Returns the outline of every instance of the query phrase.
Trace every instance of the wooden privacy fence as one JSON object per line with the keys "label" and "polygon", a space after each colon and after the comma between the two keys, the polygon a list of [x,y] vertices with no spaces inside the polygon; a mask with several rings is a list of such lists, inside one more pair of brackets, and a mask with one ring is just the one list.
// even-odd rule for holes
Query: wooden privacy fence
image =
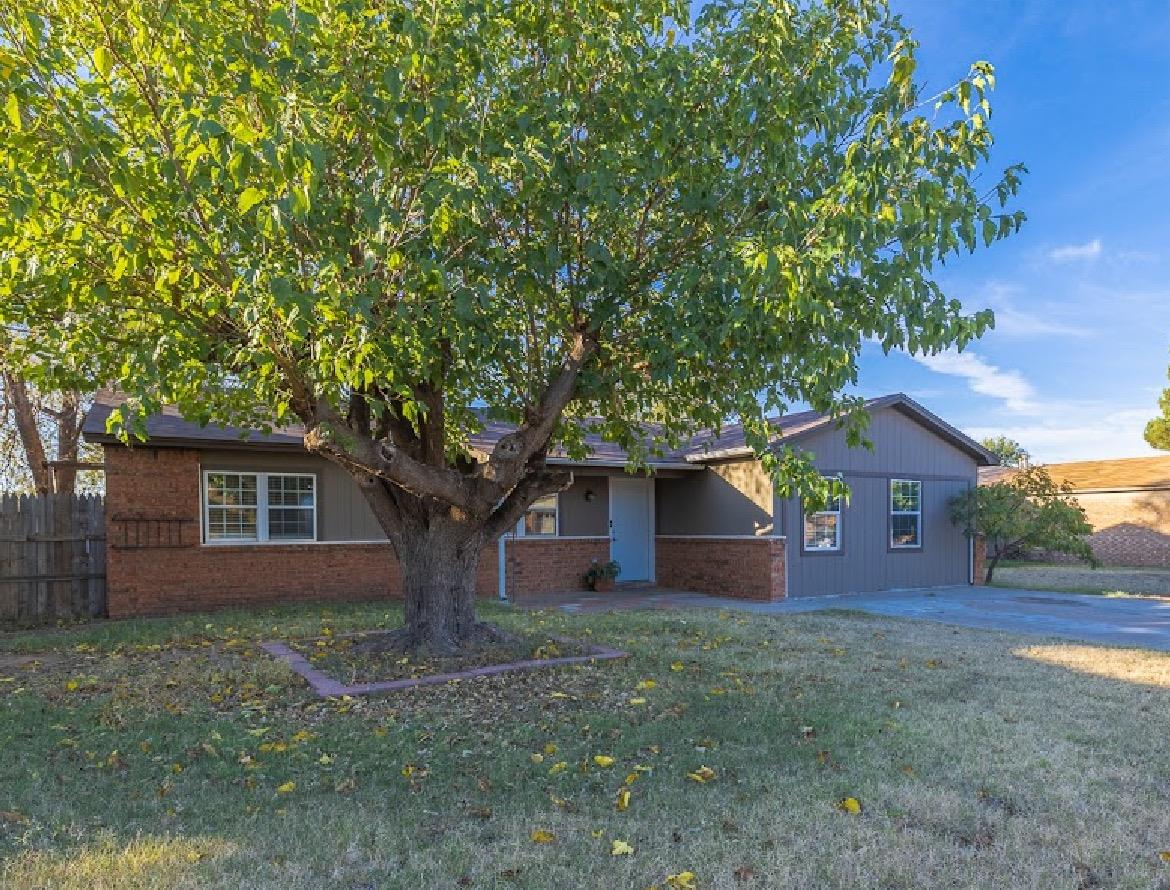
{"label": "wooden privacy fence", "polygon": [[106,544],[103,500],[98,496],[49,495],[45,496],[0,495],[0,625],[31,625],[103,616],[106,609]]}

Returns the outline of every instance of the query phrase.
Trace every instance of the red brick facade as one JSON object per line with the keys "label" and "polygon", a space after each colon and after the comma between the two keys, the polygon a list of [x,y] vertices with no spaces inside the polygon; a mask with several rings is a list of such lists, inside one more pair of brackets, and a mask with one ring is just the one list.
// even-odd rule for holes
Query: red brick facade
{"label": "red brick facade", "polygon": [[593,562],[604,563],[610,559],[610,543],[608,537],[528,538],[507,538],[505,544],[507,574],[505,588],[509,598],[541,593],[570,591],[584,589],[583,576]]}
{"label": "red brick facade", "polygon": [[[401,575],[390,544],[342,543],[201,545],[200,452],[192,449],[107,447],[106,451],[107,523],[107,598],[110,617],[126,617],[290,601],[357,600],[402,596]],[[609,560],[609,539],[603,538],[507,539],[506,588],[509,596],[583,588],[582,576],[593,561]],[[481,596],[496,596],[499,588],[497,547],[489,547],[481,557],[477,587]]]}
{"label": "red brick facade", "polygon": [[972,577],[971,582],[974,586],[985,586],[987,549],[987,543],[985,537],[981,535],[977,535],[974,540],[973,547]]}
{"label": "red brick facade", "polygon": [[760,601],[776,601],[786,598],[785,538],[779,537],[658,536],[655,543],[657,584],[664,587]]}
{"label": "red brick facade", "polygon": [[[107,602],[111,618],[296,601],[359,600],[403,596],[399,566],[389,543],[337,543],[208,545],[201,544],[200,451],[188,449],[107,447]],[[786,589],[783,538],[661,536],[656,539],[656,578],[658,586],[766,601],[783,599]],[[608,536],[551,538],[506,538],[505,543],[505,591],[509,597],[583,589],[583,576],[592,563],[609,561]],[[480,561],[477,587],[481,596],[497,596],[499,584],[497,547],[486,549]]]}
{"label": "red brick facade", "polygon": [[[1079,492],[1074,495],[1094,530],[1088,539],[1096,557],[1103,565],[1170,568],[1170,490],[1135,490],[1110,492]],[[1074,563],[1078,558],[1066,554],[1039,551],[1027,555],[1032,560]]]}

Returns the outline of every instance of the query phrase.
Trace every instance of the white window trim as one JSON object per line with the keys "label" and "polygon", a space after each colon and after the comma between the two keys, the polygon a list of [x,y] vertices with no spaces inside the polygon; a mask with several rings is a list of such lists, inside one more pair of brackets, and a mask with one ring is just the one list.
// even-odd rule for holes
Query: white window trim
{"label": "white window trim", "polygon": [[[821,510],[810,513],[805,513],[802,519],[801,536],[802,551],[812,553],[826,553],[839,552],[842,547],[842,523],[843,519],[842,498],[837,497],[837,510]],[[807,523],[810,518],[823,515],[830,516],[836,516],[837,520],[835,526],[835,544],[830,547],[809,545],[807,535]],[[831,479],[839,477],[823,477]]]}
{"label": "white window trim", "polygon": [[[891,478],[889,487],[888,502],[890,519],[889,524],[889,549],[906,550],[917,550],[922,548],[922,535],[923,487],[922,480]],[[917,486],[918,496],[918,511],[894,510],[894,489],[900,483],[909,483]],[[914,516],[916,520],[916,544],[899,544],[895,542],[894,537],[893,516]]]}
{"label": "white window trim", "polygon": [[[204,469],[202,473],[202,486],[201,495],[203,524],[202,535],[203,544],[207,546],[274,545],[317,543],[319,538],[318,483],[316,474],[301,472],[271,472],[244,470]],[[209,477],[212,473],[255,477],[257,489],[257,533],[256,537],[219,538],[211,539],[209,535],[211,506],[208,499]],[[268,481],[270,477],[308,478],[312,480],[313,506],[311,510],[313,517],[313,536],[301,538],[282,538],[274,540],[269,538],[269,527]],[[289,508],[307,510],[309,508]]]}
{"label": "white window trim", "polygon": [[554,535],[527,535],[525,527],[525,517],[532,505],[528,507],[517,523],[516,532],[516,537],[530,537],[549,540],[561,537],[561,520],[560,493],[552,494],[555,502],[555,518],[556,530]]}

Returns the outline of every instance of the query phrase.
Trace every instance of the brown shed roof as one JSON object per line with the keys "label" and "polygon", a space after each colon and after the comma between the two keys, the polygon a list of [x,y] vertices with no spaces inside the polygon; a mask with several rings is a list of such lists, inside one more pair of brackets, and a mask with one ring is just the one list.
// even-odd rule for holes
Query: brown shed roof
{"label": "brown shed roof", "polygon": [[[1044,465],[1056,483],[1068,482],[1075,491],[1121,491],[1170,489],[1170,456],[1148,457],[1054,463]],[[979,470],[979,483],[984,485],[1006,480],[1017,471],[1012,467],[993,467]]]}

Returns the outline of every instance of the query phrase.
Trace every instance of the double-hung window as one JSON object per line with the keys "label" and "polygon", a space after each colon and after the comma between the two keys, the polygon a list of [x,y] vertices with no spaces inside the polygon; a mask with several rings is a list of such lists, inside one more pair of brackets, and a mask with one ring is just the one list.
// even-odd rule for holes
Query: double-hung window
{"label": "double-hung window", "polygon": [[555,537],[558,533],[558,496],[554,494],[539,499],[532,504],[526,512],[522,521],[523,525],[521,534],[526,537],[540,536],[547,537]]}
{"label": "double-hung window", "polygon": [[922,482],[917,480],[892,479],[890,483],[890,547],[894,549],[905,549],[920,548],[922,544]]}
{"label": "double-hung window", "polygon": [[204,518],[205,540],[209,543],[288,542],[315,541],[317,536],[316,511],[316,477],[312,474],[220,471],[205,471],[204,476]]}
{"label": "double-hung window", "polygon": [[832,552],[841,550],[841,500],[839,496],[826,504],[824,509],[804,514],[803,549],[809,552]]}

